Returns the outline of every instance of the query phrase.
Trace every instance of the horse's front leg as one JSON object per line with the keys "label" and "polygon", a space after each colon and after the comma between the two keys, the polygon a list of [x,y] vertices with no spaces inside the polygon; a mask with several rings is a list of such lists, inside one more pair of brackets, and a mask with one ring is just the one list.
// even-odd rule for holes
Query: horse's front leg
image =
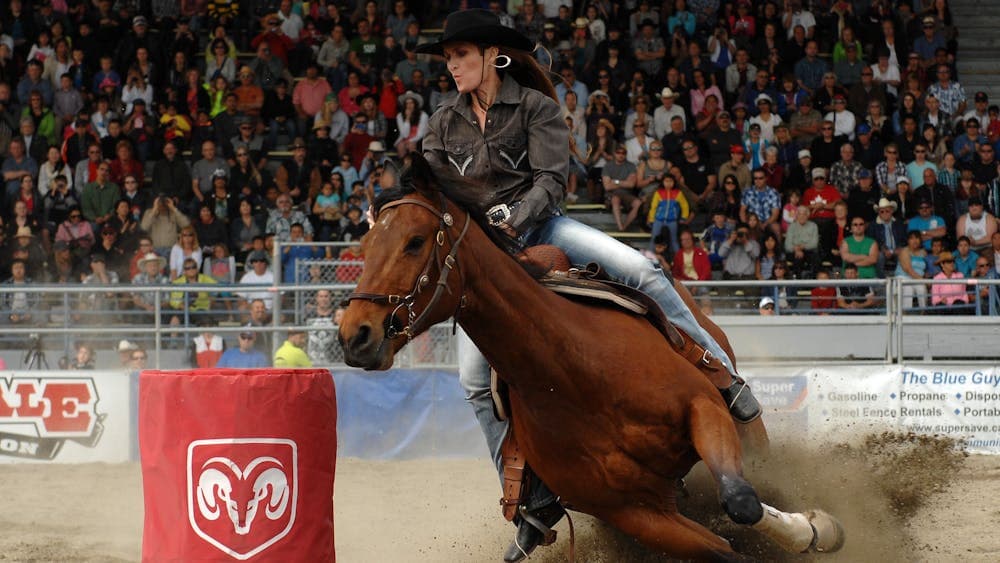
{"label": "horse's front leg", "polygon": [[822,510],[813,510],[802,513],[787,513],[761,503],[752,485],[743,477],[740,444],[734,424],[724,405],[713,396],[695,396],[690,406],[690,431],[695,448],[717,482],[722,507],[735,523],[751,526],[788,551],[796,553],[811,552],[831,552],[839,550],[844,542],[844,530],[837,519]]}

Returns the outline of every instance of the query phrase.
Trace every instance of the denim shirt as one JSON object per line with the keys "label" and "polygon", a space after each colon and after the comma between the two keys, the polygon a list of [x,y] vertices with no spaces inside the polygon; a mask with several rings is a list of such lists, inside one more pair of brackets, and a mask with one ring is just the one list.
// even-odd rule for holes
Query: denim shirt
{"label": "denim shirt", "polygon": [[429,130],[423,141],[423,154],[435,169],[451,167],[460,175],[470,180],[470,189],[482,190],[478,198],[484,212],[493,205],[519,203],[508,222],[518,233],[522,233],[558,212],[564,194],[569,164],[569,132],[559,105],[553,100],[537,90],[521,86],[510,76],[504,78],[494,104],[487,110],[485,133],[478,124],[466,94],[444,102],[428,121]]}

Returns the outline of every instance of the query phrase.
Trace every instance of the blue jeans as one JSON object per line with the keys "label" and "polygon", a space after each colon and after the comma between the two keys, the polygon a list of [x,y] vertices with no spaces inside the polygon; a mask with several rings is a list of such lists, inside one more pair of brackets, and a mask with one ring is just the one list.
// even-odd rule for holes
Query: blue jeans
{"label": "blue jeans", "polygon": [[649,251],[654,251],[656,238],[661,234],[664,228],[668,229],[669,235],[669,240],[667,245],[671,253],[671,257],[679,251],[678,233],[680,224],[676,221],[654,220],[651,230],[651,237],[649,247]]}
{"label": "blue jeans", "polygon": [[[502,489],[504,480],[501,453],[501,447],[510,422],[498,420],[494,415],[490,384],[490,367],[486,359],[463,330],[458,330],[459,381],[465,392],[466,401],[471,404],[484,434],[491,457],[497,469]],[[528,510],[534,510],[555,501],[555,496],[540,479],[533,479],[525,503]]]}
{"label": "blue jeans", "polygon": [[534,228],[523,236],[527,245],[550,244],[556,246],[564,251],[573,266],[583,267],[592,262],[598,263],[611,278],[618,282],[639,290],[654,299],[660,306],[667,318],[720,360],[732,375],[736,375],[732,361],[721,347],[698,323],[690,310],[662,271],[658,263],[652,262],[635,249],[597,230],[564,216],[556,216]]}
{"label": "blue jeans", "polygon": [[298,134],[295,118],[288,118],[283,124],[274,119],[269,122],[267,135],[266,139],[267,145],[273,149],[277,144],[278,136],[281,129],[284,129],[289,138],[293,140]]}
{"label": "blue jeans", "polygon": [[[564,216],[556,216],[527,232],[522,238],[528,245],[551,244],[563,249],[573,266],[585,266],[591,262],[598,262],[613,279],[642,291],[657,301],[669,319],[699,343],[718,357],[734,376],[731,360],[714,339],[698,324],[693,315],[657,264],[647,259],[636,250],[599,231]],[[486,359],[463,330],[458,338],[459,380],[465,392],[466,399],[472,406],[485,436],[491,456],[497,468],[502,486],[503,474],[500,451],[508,426],[507,422],[498,421],[494,415],[490,387],[490,367]],[[536,509],[554,500],[554,496],[539,479],[535,479],[527,500],[527,509]]]}

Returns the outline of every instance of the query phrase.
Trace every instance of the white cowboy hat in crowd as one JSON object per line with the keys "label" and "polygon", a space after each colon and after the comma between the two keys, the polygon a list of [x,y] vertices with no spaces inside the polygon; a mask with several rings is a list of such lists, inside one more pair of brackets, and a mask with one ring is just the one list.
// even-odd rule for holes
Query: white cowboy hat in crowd
{"label": "white cowboy hat in crowd", "polygon": [[875,211],[877,211],[883,208],[891,208],[894,212],[897,210],[898,206],[897,202],[888,199],[884,197],[882,197],[877,204],[873,206]]}
{"label": "white cowboy hat in crowd", "polygon": [[419,94],[412,91],[407,91],[398,97],[398,102],[400,106],[404,106],[406,99],[411,99],[416,102],[417,108],[421,108],[423,105],[423,97]]}
{"label": "white cowboy hat in crowd", "polygon": [[166,260],[162,257],[153,252],[149,252],[140,259],[137,264],[140,269],[144,268],[145,264],[151,261],[156,261],[160,270],[166,265]]}

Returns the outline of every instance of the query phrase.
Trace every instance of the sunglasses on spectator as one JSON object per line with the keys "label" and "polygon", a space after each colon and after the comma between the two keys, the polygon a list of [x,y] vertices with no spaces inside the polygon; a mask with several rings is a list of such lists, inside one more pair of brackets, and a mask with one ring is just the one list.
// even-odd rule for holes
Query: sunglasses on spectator
{"label": "sunglasses on spectator", "polygon": [[71,219],[79,219],[83,216],[81,214],[75,213],[74,214],[70,214],[69,217]]}
{"label": "sunglasses on spectator", "polygon": [[853,225],[851,226],[858,227],[864,227],[866,223],[862,222],[855,222],[851,224]]}
{"label": "sunglasses on spectator", "polygon": [[193,270],[197,270],[197,267],[193,265],[187,265],[189,266],[184,266],[183,270],[184,269],[186,271]]}

